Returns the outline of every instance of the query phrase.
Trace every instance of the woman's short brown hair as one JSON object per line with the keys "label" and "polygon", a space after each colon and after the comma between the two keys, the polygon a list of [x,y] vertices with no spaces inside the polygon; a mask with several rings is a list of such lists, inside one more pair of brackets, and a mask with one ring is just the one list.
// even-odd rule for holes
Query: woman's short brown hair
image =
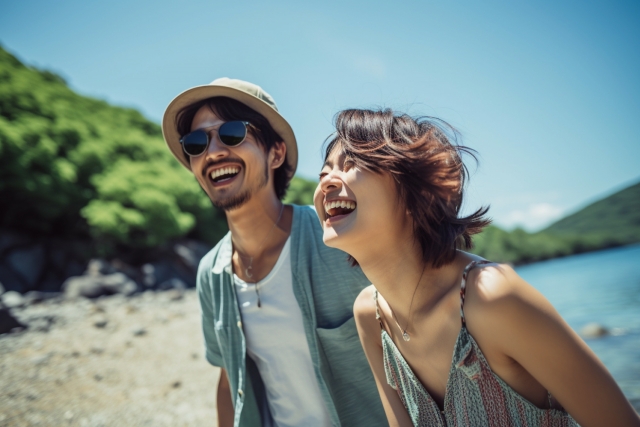
{"label": "woman's short brown hair", "polygon": [[457,144],[458,134],[455,129],[442,120],[429,117],[414,118],[406,114],[396,113],[389,109],[379,110],[349,109],[338,113],[335,118],[336,134],[326,145],[325,158],[336,148],[359,167],[378,173],[389,173],[395,181],[401,206],[409,211],[413,220],[415,238],[421,246],[424,262],[436,268],[452,262],[458,248],[468,249],[472,247],[471,236],[482,231],[490,222],[486,215],[489,207],[482,207],[467,217],[458,217],[463,199],[463,189],[469,172],[462,160],[462,154],[469,154],[475,160],[474,150]]}

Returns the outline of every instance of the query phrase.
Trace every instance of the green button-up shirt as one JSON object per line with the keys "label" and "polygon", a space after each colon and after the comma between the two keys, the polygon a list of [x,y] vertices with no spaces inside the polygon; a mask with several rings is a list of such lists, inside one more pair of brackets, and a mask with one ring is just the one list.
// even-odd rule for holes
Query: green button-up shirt
{"label": "green button-up shirt", "polygon": [[[351,267],[344,252],[327,247],[322,241],[322,230],[315,211],[310,207],[294,206],[291,236],[291,270],[294,294],[301,309],[306,337],[319,387],[330,414],[333,426],[354,426],[371,427],[388,425],[371,371],[359,341],[353,315],[352,306],[358,294],[369,282],[358,267]],[[234,427],[270,425],[272,421],[267,404],[264,386],[256,366],[246,353],[246,340],[243,332],[242,321],[233,283],[231,257],[233,252],[230,232],[201,260],[198,271],[197,286],[201,307],[207,359],[212,365],[225,368],[228,375],[235,412]]]}

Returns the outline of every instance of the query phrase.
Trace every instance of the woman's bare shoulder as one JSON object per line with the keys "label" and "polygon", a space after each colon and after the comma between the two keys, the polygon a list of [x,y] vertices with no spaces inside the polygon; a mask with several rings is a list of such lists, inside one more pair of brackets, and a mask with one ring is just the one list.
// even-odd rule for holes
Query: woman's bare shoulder
{"label": "woman's bare shoulder", "polygon": [[511,266],[504,264],[491,264],[471,271],[468,275],[464,308],[466,323],[471,333],[492,341],[504,341],[531,328],[533,324],[541,326],[545,324],[549,326],[550,322],[543,322],[543,318],[554,324],[564,323],[549,301],[538,291],[519,276]]}

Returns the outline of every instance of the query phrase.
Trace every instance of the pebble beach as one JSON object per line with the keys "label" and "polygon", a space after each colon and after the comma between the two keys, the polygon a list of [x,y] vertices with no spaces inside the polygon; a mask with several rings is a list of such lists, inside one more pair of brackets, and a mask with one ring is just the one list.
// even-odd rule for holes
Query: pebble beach
{"label": "pebble beach", "polygon": [[149,291],[131,296],[118,294],[91,300],[82,298],[72,299],[56,298],[12,310],[13,316],[29,327],[0,335],[0,426],[155,426],[216,426],[215,392],[220,370],[209,365],[204,358],[200,321],[200,311],[195,290],[172,290],[166,291]]}

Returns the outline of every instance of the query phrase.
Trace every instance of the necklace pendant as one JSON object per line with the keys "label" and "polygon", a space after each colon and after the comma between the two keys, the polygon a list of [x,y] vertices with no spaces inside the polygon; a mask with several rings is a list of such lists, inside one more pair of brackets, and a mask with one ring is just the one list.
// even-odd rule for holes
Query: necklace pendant
{"label": "necklace pendant", "polygon": [[404,341],[408,342],[409,340],[410,342],[410,337],[409,335],[405,330],[402,335]]}
{"label": "necklace pendant", "polygon": [[245,274],[248,278],[252,278],[253,276],[252,272],[251,274],[252,268],[251,264],[250,266],[249,265],[245,270]]}

